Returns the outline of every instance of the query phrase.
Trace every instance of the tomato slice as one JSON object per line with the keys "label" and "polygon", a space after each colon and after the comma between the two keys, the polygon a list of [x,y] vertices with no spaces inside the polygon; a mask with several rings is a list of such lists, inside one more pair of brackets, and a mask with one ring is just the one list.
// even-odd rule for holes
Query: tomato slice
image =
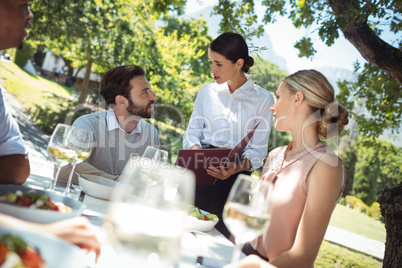
{"label": "tomato slice", "polygon": [[7,254],[9,250],[8,249],[7,245],[3,244],[0,244],[0,265],[4,263],[7,257]]}
{"label": "tomato slice", "polygon": [[41,257],[38,252],[35,252],[30,250],[26,250],[26,251],[19,254],[20,257],[23,263],[26,267],[35,268],[41,268],[45,262]]}
{"label": "tomato slice", "polygon": [[33,203],[29,197],[22,196],[21,198],[20,196],[16,202],[16,204],[26,207],[28,207]]}

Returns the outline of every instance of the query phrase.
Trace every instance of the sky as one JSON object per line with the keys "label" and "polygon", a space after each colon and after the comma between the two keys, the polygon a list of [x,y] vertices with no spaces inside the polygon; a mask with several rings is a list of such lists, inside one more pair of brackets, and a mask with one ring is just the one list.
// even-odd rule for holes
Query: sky
{"label": "sky", "polygon": [[[265,25],[265,31],[270,37],[272,44],[272,48],[278,56],[285,58],[287,62],[287,66],[290,73],[296,72],[297,70],[309,68],[320,68],[326,66],[345,69],[352,71],[354,62],[358,61],[363,64],[365,60],[358,51],[349,41],[344,38],[342,32],[339,37],[331,47],[328,47],[319,39],[318,34],[305,29],[296,29],[293,25],[290,20],[284,17],[277,16],[277,21],[272,24]],[[310,36],[313,40],[314,47],[317,52],[312,60],[298,57],[298,50],[293,47],[296,41],[304,36]],[[219,1],[215,0],[188,0],[186,8],[186,13],[191,13],[199,10],[208,5],[214,5]],[[256,9],[259,16],[261,19],[265,10],[266,9],[256,3]]]}

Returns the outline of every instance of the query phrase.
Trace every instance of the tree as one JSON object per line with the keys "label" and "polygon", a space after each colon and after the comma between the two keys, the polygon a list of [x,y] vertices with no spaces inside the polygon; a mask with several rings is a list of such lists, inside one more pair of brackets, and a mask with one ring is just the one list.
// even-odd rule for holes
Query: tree
{"label": "tree", "polygon": [[[340,31],[354,45],[368,62],[364,65],[364,69],[357,68],[356,71],[365,74],[360,78],[374,81],[381,75],[382,84],[376,83],[369,86],[365,85],[351,85],[355,90],[353,95],[346,91],[339,97],[345,99],[356,99],[357,96],[364,95],[369,91],[374,92],[375,99],[380,99],[385,105],[391,102],[390,108],[386,110],[376,110],[376,106],[366,105],[368,114],[372,114],[381,119],[380,124],[371,124],[371,116],[360,116],[358,123],[359,131],[366,136],[373,135],[377,136],[387,129],[398,130],[401,124],[400,116],[402,112],[399,108],[401,104],[402,64],[401,39],[395,40],[393,44],[388,44],[380,38],[382,31],[381,27],[387,27],[391,32],[398,34],[402,27],[400,0],[380,0],[376,1],[356,0],[335,0],[321,1],[307,0],[303,1],[285,0],[278,1],[262,1],[261,6],[266,9],[262,22],[267,23],[275,22],[276,15],[287,16],[292,20],[295,27],[300,28],[305,27],[308,32],[316,30],[322,41],[330,47],[340,35]],[[255,12],[254,0],[243,0],[239,1],[221,0],[214,8],[214,12],[223,16],[220,26],[222,31],[237,31],[247,36],[261,36],[263,29],[259,27],[251,27],[259,22]],[[294,45],[299,51],[299,56],[309,58],[313,57],[316,51],[308,34]],[[389,118],[393,113],[397,113],[394,118]],[[393,81],[389,84],[383,83]],[[378,71],[373,71],[376,67]]]}
{"label": "tree", "polygon": [[210,82],[211,78],[209,71],[210,65],[208,59],[207,50],[208,46],[212,39],[208,34],[208,27],[204,19],[178,19],[177,16],[170,15],[163,18],[164,25],[154,31],[153,36],[155,43],[153,55],[156,61],[146,67],[151,76],[151,84],[156,91],[159,99],[158,103],[162,104],[162,109],[157,107],[155,111],[155,118],[166,121],[169,117],[169,122],[176,125],[178,127],[185,128],[191,116],[194,101],[199,88],[204,84]]}
{"label": "tree", "polygon": [[382,147],[378,148],[380,165],[381,167],[379,176],[377,180],[377,190],[379,193],[381,189],[388,189],[393,188],[402,183],[402,148],[398,147],[391,143],[385,140],[381,140],[381,146]]}
{"label": "tree", "polygon": [[73,1],[61,0],[57,1],[49,0],[32,0],[31,7],[36,19],[35,26],[32,30],[29,38],[41,41],[49,49],[57,55],[62,55],[66,59],[73,62],[72,66],[77,67],[85,65],[86,71],[78,103],[85,102],[91,70],[101,74],[112,66],[120,65],[129,59],[133,62],[146,62],[152,58],[152,54],[147,53],[149,45],[153,43],[152,35],[154,31],[154,24],[164,13],[184,6],[184,0],[159,0],[148,3],[140,0],[97,0],[93,1],[79,0]]}
{"label": "tree", "polygon": [[282,70],[275,64],[271,62],[267,61],[263,59],[258,56],[253,56],[254,62],[254,66],[250,70],[250,74],[256,84],[273,93],[276,91],[283,78],[289,74]]}
{"label": "tree", "polygon": [[339,156],[342,160],[345,166],[346,174],[346,178],[345,187],[343,191],[342,196],[351,195],[353,190],[354,179],[355,173],[355,167],[357,160],[357,155],[356,142],[350,139],[348,135],[344,135],[341,139],[339,146]]}
{"label": "tree", "polygon": [[378,151],[373,148],[367,148],[360,146],[358,154],[358,159],[355,167],[355,171],[353,185],[353,191],[354,195],[360,199],[369,206],[377,199],[377,179],[380,173],[380,163],[378,155]]}

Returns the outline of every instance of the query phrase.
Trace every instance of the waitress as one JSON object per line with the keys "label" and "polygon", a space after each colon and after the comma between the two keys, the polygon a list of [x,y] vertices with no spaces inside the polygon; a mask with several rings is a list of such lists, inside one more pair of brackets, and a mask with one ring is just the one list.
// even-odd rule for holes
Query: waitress
{"label": "waitress", "polygon": [[222,166],[218,167],[209,166],[206,173],[217,179],[215,185],[197,186],[195,205],[200,208],[218,216],[220,220],[216,227],[219,231],[227,237],[231,236],[222,220],[222,211],[232,186],[239,173],[251,174],[252,171],[262,166],[267,153],[268,143],[272,121],[272,113],[269,109],[274,103],[274,98],[270,92],[253,83],[252,78],[247,74],[255,62],[249,55],[248,47],[242,35],[228,32],[221,35],[212,41],[208,49],[208,54],[211,65],[211,72],[216,82],[202,86],[194,103],[194,109],[187,129],[183,139],[183,149],[233,148],[256,124],[260,123],[239,161],[226,163],[227,169]]}

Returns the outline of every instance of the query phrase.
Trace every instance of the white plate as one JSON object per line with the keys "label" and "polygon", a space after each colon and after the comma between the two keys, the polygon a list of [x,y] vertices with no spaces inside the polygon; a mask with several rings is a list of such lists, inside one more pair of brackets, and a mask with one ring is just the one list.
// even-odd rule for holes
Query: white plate
{"label": "white plate", "polygon": [[85,253],[80,248],[61,239],[57,237],[50,235],[38,233],[33,233],[5,227],[0,226],[0,237],[4,234],[9,234],[17,236],[21,238],[27,243],[38,249],[41,255],[42,259],[44,259],[46,263],[46,268],[72,268],[70,267],[82,268],[86,267],[85,262]]}
{"label": "white plate", "polygon": [[[112,193],[115,187],[120,184],[120,183],[104,177],[94,175],[84,174],[83,175],[78,177],[79,184],[82,190],[83,191],[87,194],[94,197],[107,200],[110,200],[111,196]],[[85,178],[83,177],[82,176],[85,176]]]}
{"label": "white plate", "polygon": [[[215,221],[211,221],[199,220],[196,218],[192,216],[187,216],[186,221],[185,219],[184,229],[191,231],[192,230],[196,231],[200,231],[207,232],[212,230],[218,222],[220,220],[218,219]],[[210,213],[200,209],[201,213],[202,213],[205,215]]]}
{"label": "white plate", "polygon": [[72,208],[72,211],[67,213],[62,213],[57,211],[45,210],[41,209],[29,208],[17,205],[4,202],[0,202],[0,212],[6,214],[25,220],[38,223],[49,223],[75,217],[80,216],[85,208],[84,204],[78,201],[65,196],[60,195],[56,193],[47,191],[32,189],[24,186],[12,185],[2,185],[0,188],[0,196],[6,195],[8,191],[15,193],[18,189],[24,192],[29,191],[34,191],[48,195],[54,202],[62,202],[66,205]]}

